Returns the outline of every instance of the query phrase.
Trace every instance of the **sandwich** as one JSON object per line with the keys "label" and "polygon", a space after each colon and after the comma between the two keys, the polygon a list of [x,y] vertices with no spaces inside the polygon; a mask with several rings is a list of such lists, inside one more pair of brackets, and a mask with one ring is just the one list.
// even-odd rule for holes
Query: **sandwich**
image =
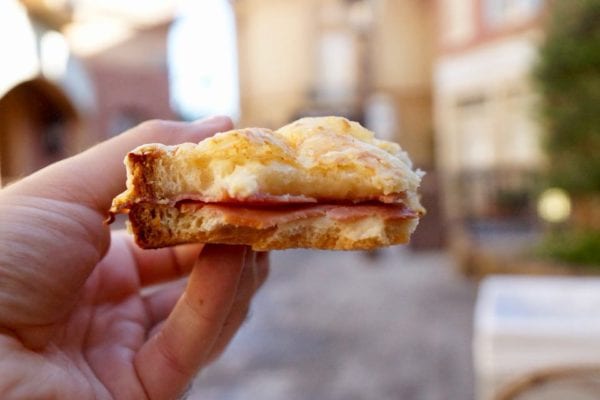
{"label": "sandwich", "polygon": [[141,248],[156,248],[194,242],[250,245],[256,251],[295,248],[310,248],[336,250],[369,250],[384,246],[407,243],[425,209],[421,206],[418,191],[423,172],[414,169],[408,156],[398,144],[377,139],[374,134],[357,123],[340,117],[302,118],[275,131],[261,128],[240,129],[219,133],[198,143],[186,143],[174,146],[147,144],[134,149],[125,158],[127,173],[126,190],[114,199],[110,211],[111,218],[118,213],[128,213],[128,226]]}

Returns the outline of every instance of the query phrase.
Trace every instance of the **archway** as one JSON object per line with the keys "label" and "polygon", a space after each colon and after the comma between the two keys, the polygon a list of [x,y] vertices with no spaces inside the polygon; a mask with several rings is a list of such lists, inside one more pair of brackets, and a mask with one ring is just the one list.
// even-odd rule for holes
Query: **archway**
{"label": "archway", "polygon": [[18,84],[6,93],[0,100],[0,170],[2,179],[4,183],[29,174],[74,152],[77,140],[78,115],[74,107],[68,98],[60,88],[46,79],[39,77]]}

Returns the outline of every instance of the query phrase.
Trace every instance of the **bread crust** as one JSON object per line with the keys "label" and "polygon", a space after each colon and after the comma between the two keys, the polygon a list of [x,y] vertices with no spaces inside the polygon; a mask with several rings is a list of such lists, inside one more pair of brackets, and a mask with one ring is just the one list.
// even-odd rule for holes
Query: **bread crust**
{"label": "bread crust", "polygon": [[407,155],[397,144],[376,139],[372,133],[358,124],[339,117],[305,118],[274,131],[261,128],[240,129],[217,134],[197,144],[185,143],[175,146],[156,144],[143,145],[129,153],[125,160],[128,172],[127,189],[113,201],[112,213],[117,213],[137,202],[152,201],[162,204],[172,204],[182,198],[197,196],[196,200],[218,202],[235,200],[247,202],[284,198],[299,202],[347,201],[358,202],[375,200],[387,203],[402,202],[417,212],[424,212],[416,193],[423,173],[412,169],[412,164]]}
{"label": "bread crust", "polygon": [[296,248],[307,248],[337,250],[369,250],[385,246],[407,243],[418,222],[418,218],[388,219],[376,215],[353,220],[341,221],[327,216],[310,217],[263,228],[233,225],[217,215],[205,212],[201,209],[182,210],[176,207],[146,203],[137,203],[131,209],[129,214],[130,220],[129,229],[134,233],[138,246],[149,249],[194,242],[250,245],[254,250],[261,251]]}

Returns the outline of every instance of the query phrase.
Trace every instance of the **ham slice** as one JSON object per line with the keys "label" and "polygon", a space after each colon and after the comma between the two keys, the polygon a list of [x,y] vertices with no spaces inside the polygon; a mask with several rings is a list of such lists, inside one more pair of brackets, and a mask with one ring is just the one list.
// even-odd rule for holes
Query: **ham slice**
{"label": "ham slice", "polygon": [[178,205],[181,212],[186,213],[201,209],[205,211],[223,215],[226,223],[238,226],[244,226],[259,229],[267,229],[282,224],[308,218],[327,216],[332,219],[344,222],[352,221],[364,218],[377,216],[385,220],[392,220],[418,218],[417,213],[403,205],[371,204],[373,203],[350,205],[322,204],[298,205],[279,206],[270,208],[198,202],[194,201],[185,201]]}

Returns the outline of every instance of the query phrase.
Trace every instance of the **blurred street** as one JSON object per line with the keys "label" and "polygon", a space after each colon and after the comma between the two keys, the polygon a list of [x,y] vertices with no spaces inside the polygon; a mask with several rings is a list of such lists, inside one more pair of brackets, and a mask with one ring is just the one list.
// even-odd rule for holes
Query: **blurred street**
{"label": "blurred street", "polygon": [[250,318],[222,358],[203,373],[196,382],[190,398],[207,400],[242,399],[280,400],[311,399],[331,400],[372,399],[434,400],[453,399],[473,399],[473,384],[471,358],[472,317],[476,285],[455,273],[451,260],[444,253],[436,252],[415,254],[403,248],[395,247],[381,252],[375,259],[359,253],[297,251],[277,252],[273,254],[271,276],[255,300]]}

